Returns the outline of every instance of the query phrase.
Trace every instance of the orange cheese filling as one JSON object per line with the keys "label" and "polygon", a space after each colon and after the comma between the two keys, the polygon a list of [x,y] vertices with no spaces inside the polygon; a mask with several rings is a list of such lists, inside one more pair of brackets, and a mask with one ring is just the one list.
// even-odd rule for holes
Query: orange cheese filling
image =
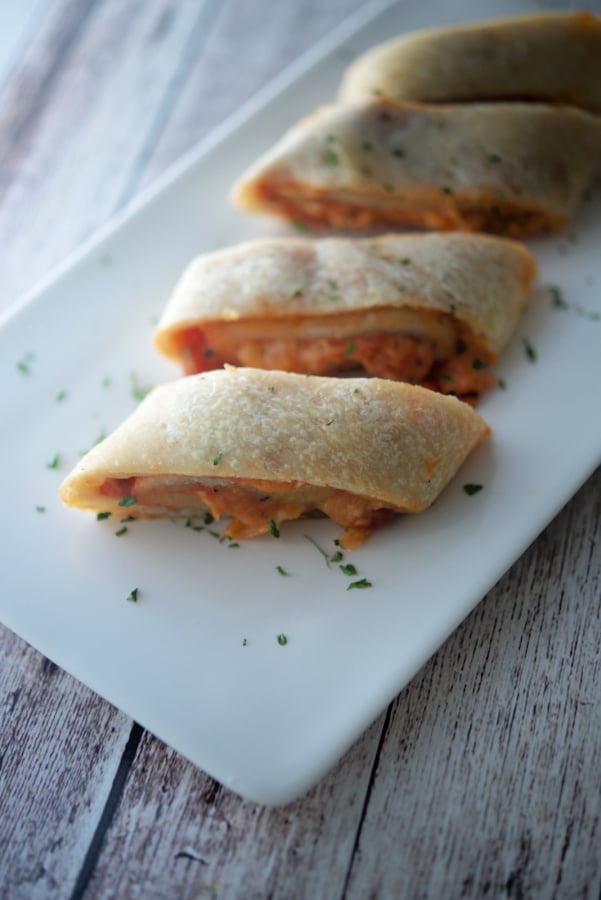
{"label": "orange cheese filling", "polygon": [[220,367],[225,363],[265,369],[273,369],[318,375],[331,375],[361,369],[369,375],[424,385],[441,393],[454,394],[463,398],[474,398],[495,384],[496,380],[489,367],[494,360],[491,355],[461,339],[456,340],[453,354],[442,360],[437,359],[437,349],[433,342],[426,339],[387,333],[358,335],[351,338],[310,338],[282,337],[239,341],[234,347],[224,338],[225,330],[211,332],[210,326],[183,329],[177,336],[180,356],[186,374],[193,374]]}
{"label": "orange cheese filling", "polygon": [[107,478],[99,488],[100,494],[113,499],[132,498],[126,512],[136,517],[153,517],[161,515],[182,515],[191,516],[208,512],[217,520],[224,516],[232,518],[224,533],[231,538],[251,538],[271,533],[277,536],[279,523],[317,513],[325,514],[343,528],[340,544],[347,549],[353,549],[361,545],[375,528],[386,524],[399,512],[403,511],[353,493],[326,486],[313,486],[292,481],[286,482],[234,478],[230,479],[196,479],[183,476],[139,476],[124,478]]}
{"label": "orange cheese filling", "polygon": [[550,212],[525,207],[516,202],[503,201],[496,198],[474,202],[452,195],[435,196],[433,191],[424,188],[423,196],[402,198],[391,190],[362,198],[350,195],[346,198],[332,195],[325,191],[291,182],[259,184],[257,190],[262,202],[275,214],[310,227],[329,227],[347,229],[361,229],[401,225],[443,231],[453,230],[490,233],[514,237],[537,235],[559,231],[565,224],[564,220]]}

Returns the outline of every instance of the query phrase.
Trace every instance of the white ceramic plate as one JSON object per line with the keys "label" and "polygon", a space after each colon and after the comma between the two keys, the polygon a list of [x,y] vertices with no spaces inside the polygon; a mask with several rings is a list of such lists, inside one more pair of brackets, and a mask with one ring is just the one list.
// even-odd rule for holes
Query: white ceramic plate
{"label": "white ceramic plate", "polygon": [[[278,542],[269,536],[233,550],[210,535],[170,523],[133,523],[122,537],[115,536],[118,525],[61,508],[56,488],[81,452],[132,409],[131,372],[142,386],[176,376],[176,370],[158,360],[150,346],[151,327],[183,265],[197,252],[280,229],[272,222],[248,219],[229,208],[225,195],[236,175],[298,117],[333,95],[348,56],[404,30],[435,23],[482,18],[482,4],[472,0],[454,6],[432,1],[371,8],[343,26],[177,168],[156,189],[3,323],[0,335],[4,527],[0,555],[0,616],[7,626],[230,788],[261,803],[285,803],[313,785],[407,682],[528,545],[599,463],[601,440],[598,394],[601,377],[601,324],[593,314],[601,309],[601,201],[597,189],[567,236],[533,243],[541,263],[541,283],[558,285],[570,308],[554,308],[549,292],[540,287],[500,368],[508,389],[491,393],[480,407],[494,429],[494,438],[472,457],[436,505],[422,517],[406,517],[376,535],[359,551],[346,557],[374,587],[347,592],[349,581],[305,536],[331,554],[338,529],[326,521],[291,523]],[[504,2],[486,5],[490,16],[534,8]],[[461,487],[468,481],[484,484],[482,492],[468,498]],[[536,364],[524,352],[525,337],[537,351]],[[134,586],[140,588],[137,604],[125,601]],[[46,467],[58,452],[58,468]]]}

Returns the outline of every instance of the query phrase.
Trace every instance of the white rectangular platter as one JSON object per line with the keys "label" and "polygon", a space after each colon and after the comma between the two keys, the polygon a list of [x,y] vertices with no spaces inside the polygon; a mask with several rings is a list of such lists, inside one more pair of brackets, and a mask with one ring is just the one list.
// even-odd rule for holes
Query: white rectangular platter
{"label": "white rectangular platter", "polygon": [[[499,369],[508,388],[491,392],[479,409],[494,429],[492,439],[472,457],[432,509],[420,517],[404,517],[346,558],[373,587],[347,591],[350,580],[318,552],[334,553],[338,529],[326,521],[305,521],[284,527],[279,541],[269,536],[233,549],[210,534],[168,522],[126,523],[127,533],[115,536],[121,524],[62,509],[56,487],[83,451],[136,406],[131,389],[177,376],[175,369],[157,359],[150,342],[153,324],[182,268],[194,254],[258,235],[286,232],[284,226],[243,216],[229,207],[226,194],[233,179],[295,120],[334,95],[344,66],[361,50],[408,29],[537,9],[532,4],[427,1],[370,7],[345,24],[184,161],[145,198],[3,322],[0,331],[0,370],[3,384],[1,458],[5,512],[0,554],[0,618],[8,627],[227,786],[254,801],[273,804],[289,802],[316,782],[427,660],[598,465],[601,454],[601,320],[601,196],[597,186],[568,234],[531,243],[541,265],[540,284]],[[558,286],[568,308],[557,307],[546,285]],[[468,497],[462,487],[467,481],[483,484],[483,491]],[[139,588],[138,603],[125,601],[133,587]],[[525,340],[535,349],[536,362],[525,351]]]}

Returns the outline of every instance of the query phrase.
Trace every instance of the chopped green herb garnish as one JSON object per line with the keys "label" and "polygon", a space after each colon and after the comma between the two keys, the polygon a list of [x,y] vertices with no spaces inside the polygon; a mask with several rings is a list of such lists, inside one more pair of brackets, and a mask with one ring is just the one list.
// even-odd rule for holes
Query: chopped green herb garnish
{"label": "chopped green herb garnish", "polygon": [[347,590],[356,589],[367,589],[373,587],[372,583],[365,578],[350,583],[347,587]]}
{"label": "chopped green herb garnish", "polygon": [[288,577],[290,574],[281,567],[283,566],[277,565],[276,570],[279,575],[283,577]]}
{"label": "chopped green herb garnish", "polygon": [[393,148],[391,151],[392,155],[393,155],[398,158],[402,158],[405,156],[405,152],[403,149],[399,148]]}
{"label": "chopped green herb garnish", "polygon": [[293,227],[300,233],[306,233],[310,232],[310,228],[308,224],[299,220],[297,220],[292,222]]}
{"label": "chopped green herb garnish", "polygon": [[191,520],[187,520],[185,524],[185,526],[196,532],[201,532],[205,530],[205,526],[203,525],[194,525],[192,521]]}
{"label": "chopped green herb garnish", "polygon": [[343,553],[339,550],[338,550],[331,556],[330,561],[334,563],[340,562],[343,558]]}
{"label": "chopped green herb garnish", "polygon": [[209,525],[210,523],[211,525],[214,520],[213,516],[210,512],[206,512],[204,516],[204,521],[205,525]]}
{"label": "chopped green herb garnish", "polygon": [[371,169],[366,166],[361,167],[361,172],[364,177],[371,177],[373,173]]}
{"label": "chopped green herb garnish", "polygon": [[228,544],[228,548],[230,549],[239,548],[240,546],[240,544],[236,542],[231,542]]}
{"label": "chopped green herb garnish", "polygon": [[537,353],[535,349],[531,343],[528,338],[523,338],[523,344],[528,360],[533,363],[537,361]]}
{"label": "chopped green herb garnish", "polygon": [[136,498],[130,495],[126,495],[119,500],[118,505],[121,507],[130,507],[136,504],[137,502]]}
{"label": "chopped green herb garnish", "polygon": [[291,297],[293,298],[297,298],[303,295],[303,291],[299,288],[292,293]]}
{"label": "chopped green herb garnish", "polygon": [[362,149],[365,151],[372,151],[374,148],[372,143],[365,140],[362,144]]}
{"label": "chopped green herb garnish", "polygon": [[448,381],[452,381],[453,379],[453,375],[449,373],[445,373],[444,375],[443,373],[442,379]]}
{"label": "chopped green herb garnish", "polygon": [[60,457],[58,453],[55,453],[51,460],[47,464],[47,468],[52,469],[57,469],[60,464]]}
{"label": "chopped green herb garnish", "polygon": [[242,646],[245,647],[247,646],[247,642],[248,643],[246,638],[243,638],[242,641]]}
{"label": "chopped green herb garnish", "polygon": [[270,532],[274,538],[280,538],[280,532],[276,523],[272,518],[268,522],[268,527]]}
{"label": "chopped green herb garnish", "polygon": [[288,640],[285,634],[282,633],[277,636],[277,641],[280,646],[285,646],[288,642]]}
{"label": "chopped green herb garnish", "polygon": [[451,188],[447,186],[443,186],[441,189],[441,193],[444,195],[452,195],[453,192]]}
{"label": "chopped green herb garnish", "polygon": [[304,537],[307,541],[315,547],[325,560],[327,566],[330,567],[330,560],[329,556],[310,536],[305,534]]}
{"label": "chopped green herb garnish", "polygon": [[35,507],[37,512],[40,513],[44,513],[46,510],[46,508],[47,507],[38,505],[38,506]]}
{"label": "chopped green herb garnish", "polygon": [[129,522],[136,521],[136,517],[130,515],[128,516],[120,519],[120,523],[125,523]]}
{"label": "chopped green herb garnish", "polygon": [[337,165],[339,162],[339,158],[337,154],[332,150],[328,150],[324,157],[324,161],[326,165],[333,166]]}
{"label": "chopped green herb garnish", "polygon": [[375,96],[383,96],[383,92],[381,89],[377,88],[373,88],[371,91],[371,93]]}
{"label": "chopped green herb garnish", "polygon": [[487,156],[487,160],[492,163],[497,164],[501,163],[502,161],[501,157],[497,154],[496,153],[492,153]]}
{"label": "chopped green herb garnish", "polygon": [[111,379],[109,376],[105,376],[102,380],[101,385],[104,388],[108,388],[111,384]]}
{"label": "chopped green herb garnish", "polygon": [[463,489],[465,493],[469,496],[471,496],[479,492],[483,489],[483,485],[471,483],[463,484]]}
{"label": "chopped green herb garnish", "polygon": [[486,368],[486,363],[480,359],[478,358],[477,358],[473,360],[472,364],[472,368],[476,370],[482,370]]}
{"label": "chopped green herb garnish", "polygon": [[352,564],[343,564],[339,566],[340,571],[345,575],[349,576],[353,576],[357,574],[357,568]]}
{"label": "chopped green herb garnish", "polygon": [[562,309],[566,310],[569,309],[569,305],[563,296],[559,287],[555,286],[549,286],[549,292],[551,296],[552,301],[552,305],[556,308]]}
{"label": "chopped green herb garnish", "polygon": [[398,286],[397,284],[397,289],[399,292],[403,292],[406,290],[406,286],[403,284],[399,284]]}
{"label": "chopped green herb garnish", "polygon": [[127,526],[123,526],[122,528],[115,532],[115,536],[120,537],[124,535],[128,531]]}
{"label": "chopped green herb garnish", "polygon": [[348,357],[352,355],[352,353],[356,350],[356,346],[354,342],[354,341],[351,340],[347,345],[344,352],[344,357]]}
{"label": "chopped green herb garnish", "polygon": [[331,279],[328,279],[327,283],[329,287],[333,290],[338,290],[338,284],[335,280]]}
{"label": "chopped green herb garnish", "polygon": [[140,590],[136,587],[136,588],[132,589],[126,598],[126,601],[131,602],[137,602],[138,596],[138,590]]}
{"label": "chopped green herb garnish", "polygon": [[56,394],[55,401],[59,403],[65,400],[67,394],[65,390],[61,390]]}
{"label": "chopped green herb garnish", "polygon": [[25,375],[29,375],[30,373],[30,369],[28,365],[24,362],[23,361],[19,361],[16,365],[17,370],[21,373]]}
{"label": "chopped green herb garnish", "polygon": [[108,511],[101,511],[103,512],[98,512],[96,517],[97,521],[101,521],[110,518],[112,512]]}
{"label": "chopped green herb garnish", "polygon": [[103,253],[99,258],[99,264],[103,266],[106,266],[110,264],[111,260],[111,255],[108,253]]}
{"label": "chopped green herb garnish", "polygon": [[223,454],[221,452],[215,456],[213,460],[213,466],[217,466],[220,462],[222,458]]}
{"label": "chopped green herb garnish", "polygon": [[506,390],[507,386],[505,380],[502,378],[498,378],[497,383],[499,388],[503,390]]}
{"label": "chopped green herb garnish", "polygon": [[456,310],[456,306],[454,303],[450,303],[449,306],[449,310],[454,313]]}
{"label": "chopped green herb garnish", "polygon": [[382,186],[386,192],[394,192],[394,185],[389,183],[385,183]]}
{"label": "chopped green herb garnish", "polygon": [[403,258],[400,258],[399,261],[403,266],[409,265],[411,263],[411,259],[407,257]]}

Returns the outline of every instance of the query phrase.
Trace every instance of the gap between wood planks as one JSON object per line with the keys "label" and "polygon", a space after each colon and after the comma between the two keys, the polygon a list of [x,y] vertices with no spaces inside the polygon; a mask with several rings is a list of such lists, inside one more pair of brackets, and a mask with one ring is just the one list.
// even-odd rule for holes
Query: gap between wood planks
{"label": "gap between wood planks", "polygon": [[[123,206],[134,194],[170,115],[177,97],[184,86],[187,75],[196,57],[200,45],[206,41],[219,9],[218,0],[205,0],[195,26],[191,32],[181,59],[165,91],[136,162],[132,167],[131,174],[116,204],[117,209]],[[134,722],[111,786],[108,796],[77,877],[70,900],[81,900],[94,873],[107,832],[121,801],[129,773],[133,765],[139,744],[144,733],[142,726]],[[48,93],[66,54],[70,52],[84,29],[96,2],[92,0],[81,11],[72,24],[62,43],[61,53],[56,55],[57,63],[44,81],[43,92]],[[21,123],[22,130],[26,130],[27,120]]]}
{"label": "gap between wood planks", "polygon": [[360,815],[358,820],[354,843],[350,854],[348,866],[340,898],[340,900],[344,900],[347,893],[356,854],[360,841],[363,826],[377,772],[382,749],[388,733],[394,700],[388,705],[379,738],[370,774]]}
{"label": "gap between wood planks", "polygon": [[94,872],[101,851],[105,836],[121,800],[129,772],[133,764],[144,730],[138,723],[134,722],[111,786],[106,802],[77,877],[70,900],[81,900]]}

